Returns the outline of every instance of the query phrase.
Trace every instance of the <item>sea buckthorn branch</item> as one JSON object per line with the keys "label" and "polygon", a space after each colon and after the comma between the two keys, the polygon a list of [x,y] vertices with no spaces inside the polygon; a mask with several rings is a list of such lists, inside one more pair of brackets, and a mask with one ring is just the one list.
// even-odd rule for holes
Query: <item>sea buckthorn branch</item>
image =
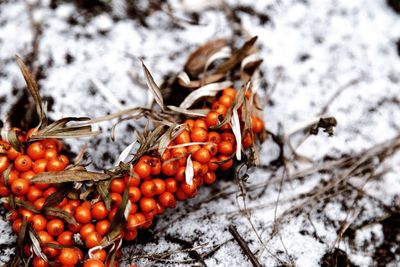
{"label": "sea buckthorn branch", "polygon": [[[188,73],[185,85],[190,90],[179,105],[173,105],[163,98],[162,92],[143,62],[143,69],[146,81],[160,109],[133,108],[95,119],[76,117],[64,118],[49,125],[37,86],[21,59],[17,60],[35,102],[40,124],[26,133],[22,130],[14,128],[9,131],[7,140],[0,140],[0,193],[14,232],[18,233],[16,261],[38,267],[60,265],[76,266],[82,263],[84,267],[105,266],[117,266],[121,258],[121,242],[136,240],[139,231],[151,227],[156,216],[162,214],[168,208],[174,208],[178,202],[195,197],[202,186],[214,184],[220,173],[229,171],[238,161],[252,167],[257,156],[255,143],[265,139],[264,123],[260,117],[251,74],[239,90],[235,90],[232,83],[226,79],[228,72],[234,72],[239,64],[242,73],[251,62],[250,52],[255,42],[254,37],[220,65],[209,68],[227,55],[227,51],[216,50],[209,55],[209,59],[199,64],[201,71]],[[113,167],[102,172],[91,172],[76,163],[70,165],[70,159],[63,154],[60,138],[92,136],[99,133],[91,131],[91,124],[114,119],[119,119],[113,128],[122,121],[143,118],[152,121],[155,127],[151,131],[147,125],[143,132],[136,132],[136,140],[123,151]],[[192,67],[201,52],[190,57]],[[218,74],[219,80],[207,79]],[[133,157],[126,161],[133,150]]]}

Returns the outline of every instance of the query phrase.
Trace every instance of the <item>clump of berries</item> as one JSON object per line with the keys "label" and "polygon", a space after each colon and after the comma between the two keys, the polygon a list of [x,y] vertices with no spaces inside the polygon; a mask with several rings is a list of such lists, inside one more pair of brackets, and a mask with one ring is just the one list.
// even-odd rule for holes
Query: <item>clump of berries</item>
{"label": "clump of berries", "polygon": [[[95,190],[92,199],[80,198],[78,194],[71,194],[59,195],[63,184],[39,183],[32,183],[31,179],[38,174],[46,172],[59,172],[71,167],[68,157],[62,154],[62,143],[55,139],[46,139],[32,142],[28,139],[36,133],[33,128],[26,134],[15,128],[20,143],[27,144],[18,151],[6,141],[0,141],[0,195],[4,201],[13,230],[16,234],[21,235],[21,226],[32,232],[34,237],[30,237],[30,242],[24,242],[23,254],[27,258],[33,257],[32,266],[39,267],[55,265],[64,266],[76,266],[82,263],[84,267],[110,266],[108,246],[107,241],[113,233],[112,240],[136,240],[138,228],[149,228],[152,224],[155,216],[164,212],[166,208],[174,208],[178,202],[197,196],[199,186],[213,184],[217,178],[216,171],[228,171],[233,166],[237,142],[229,123],[218,128],[214,127],[224,118],[234,103],[237,91],[227,87],[212,105],[206,117],[202,118],[185,120],[179,133],[163,151],[161,156],[155,151],[144,153],[131,167],[130,172],[110,178],[108,190],[111,202],[108,210],[106,203]],[[265,123],[259,118],[251,115],[251,130],[247,130],[242,137],[243,148],[248,148],[252,146],[257,135],[263,131]],[[124,214],[122,227],[117,231],[110,229],[117,213],[121,213],[121,204]],[[118,249],[112,261],[114,266],[118,266],[118,259],[122,256]],[[41,254],[33,249],[35,237],[39,243]],[[189,166],[191,174],[187,174]]]}

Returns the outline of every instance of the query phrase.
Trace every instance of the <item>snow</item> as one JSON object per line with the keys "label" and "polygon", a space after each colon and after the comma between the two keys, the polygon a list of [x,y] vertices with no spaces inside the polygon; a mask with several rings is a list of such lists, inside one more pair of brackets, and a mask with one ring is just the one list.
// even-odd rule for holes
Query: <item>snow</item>
{"label": "snow", "polygon": [[[395,44],[400,37],[400,16],[391,11],[384,0],[356,0],[304,1],[298,0],[268,1],[230,0],[226,3],[232,8],[252,5],[257,11],[270,17],[271,22],[263,24],[253,16],[243,12],[238,12],[243,28],[249,36],[257,35],[260,54],[264,61],[261,68],[269,85],[275,84],[280,70],[283,74],[270,98],[272,104],[265,106],[264,117],[268,130],[288,132],[297,125],[318,117],[322,109],[341,88],[354,80],[358,80],[338,95],[330,104],[326,115],[335,116],[338,126],[333,137],[329,138],[324,134],[309,137],[298,149],[298,153],[319,162],[327,155],[333,157],[348,153],[355,153],[398,135],[400,127],[399,92],[400,63]],[[49,111],[51,118],[70,116],[85,116],[94,117],[117,111],[119,107],[108,102],[91,81],[93,77],[103,83],[124,107],[135,107],[147,105],[147,94],[139,58],[143,58],[158,84],[167,74],[180,71],[190,51],[207,40],[217,37],[231,37],[232,31],[227,17],[221,10],[219,1],[170,1],[176,23],[163,11],[154,11],[146,18],[147,28],[123,13],[124,0],[113,1],[112,12],[83,16],[72,3],[62,3],[52,10],[46,1],[34,2],[34,18],[42,23],[43,29],[40,41],[38,65],[45,67],[45,77],[39,80],[42,95],[54,97],[55,103]],[[250,263],[228,231],[228,226],[233,223],[260,260],[266,266],[277,266],[277,257],[296,266],[318,266],[322,256],[335,245],[339,226],[347,216],[342,197],[334,198],[323,207],[317,206],[287,220],[279,226],[279,234],[271,237],[275,208],[280,184],[270,176],[280,177],[281,173],[262,168],[251,171],[248,187],[270,181],[263,195],[257,198],[263,187],[249,192],[247,204],[251,214],[251,221],[263,240],[262,246],[245,216],[239,211],[244,205],[237,192],[238,188],[231,177],[223,177],[214,187],[201,189],[197,198],[178,205],[177,209],[168,211],[156,222],[154,239],[125,248],[126,265],[133,253],[157,253],[181,249],[168,236],[180,238],[189,242],[195,239],[194,246],[207,244],[197,252],[204,253],[216,245],[222,244],[215,254],[205,258],[207,266],[250,266]],[[14,61],[14,54],[25,56],[30,52],[32,35],[24,0],[0,3],[0,101],[0,114],[3,119],[11,105],[21,94],[25,84]],[[124,123],[117,127],[117,141],[112,143],[107,132],[112,125],[105,123],[98,126],[105,134],[92,140],[67,140],[73,151],[78,152],[82,145],[89,142],[89,153],[93,162],[92,168],[110,167],[115,160],[103,161],[107,156],[116,159],[123,149],[135,139]],[[347,237],[339,245],[357,266],[372,266],[374,249],[383,242],[384,236],[381,225],[378,223],[355,231],[355,243],[351,246]],[[387,205],[393,205],[400,192],[400,155],[398,153],[385,162],[389,170],[385,175],[364,185],[366,192]],[[299,203],[295,196],[306,193],[328,179],[327,175],[317,174],[302,180],[284,181],[281,193],[277,215]],[[368,199],[363,199],[356,206],[364,208],[356,222],[382,216],[383,212],[380,206]],[[261,163],[266,166],[280,152],[270,139],[261,147]],[[0,219],[1,245],[11,244],[15,238],[6,222]],[[188,23],[190,12],[199,12],[199,26]],[[1,250],[0,263],[8,262],[11,249]],[[130,262],[142,266],[153,265],[150,260],[136,259]],[[231,193],[204,203],[221,190]],[[187,254],[181,253],[174,255],[173,260],[187,260]],[[139,1],[139,7],[146,7],[146,1]],[[132,123],[140,128],[144,122]],[[133,80],[127,73],[132,72]]]}

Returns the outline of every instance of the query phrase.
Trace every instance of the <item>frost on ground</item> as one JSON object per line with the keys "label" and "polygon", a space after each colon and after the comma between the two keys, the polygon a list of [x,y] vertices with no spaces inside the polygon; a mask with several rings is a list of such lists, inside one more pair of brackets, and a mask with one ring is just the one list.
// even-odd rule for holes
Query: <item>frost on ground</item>
{"label": "frost on ground", "polygon": [[[394,6],[396,1],[372,0],[303,1],[299,0],[269,1],[170,1],[169,5],[137,0],[134,5],[121,0],[113,0],[111,5],[85,9],[63,1],[30,1],[33,21],[41,27],[36,54],[28,4],[23,1],[3,1],[0,6],[0,113],[3,120],[13,104],[19,101],[18,115],[11,118],[14,122],[29,113],[21,110],[26,102],[24,83],[14,60],[15,53],[34,60],[41,91],[47,101],[50,117],[81,116],[97,117],[124,108],[147,105],[147,94],[138,57],[143,59],[159,83],[170,74],[180,70],[191,50],[214,37],[249,36],[257,35],[260,52],[264,62],[262,66],[263,80],[260,91],[265,101],[264,117],[268,129],[280,137],[320,117],[334,116],[339,123],[332,138],[323,133],[308,138],[297,148],[298,158],[286,148],[287,172],[278,163],[279,148],[271,138],[263,144],[261,154],[262,167],[252,170],[245,186],[247,193],[244,203],[239,186],[229,174],[212,187],[202,189],[198,198],[179,204],[177,209],[168,211],[159,218],[151,232],[143,232],[138,241],[124,248],[125,265],[135,263],[141,266],[168,265],[249,266],[250,262],[228,231],[228,225],[234,225],[264,266],[332,266],[335,262],[352,266],[396,266],[400,261],[399,230],[400,212],[400,153],[366,151],[378,144],[396,137],[400,131],[400,17],[387,2]],[[102,124],[103,136],[91,140],[67,141],[76,154],[86,142],[93,168],[110,167],[123,148],[133,140],[133,129],[143,127],[146,121],[117,126],[115,144],[107,134],[112,124]],[[367,155],[367,160],[352,173],[345,163],[324,171],[296,176],[300,171],[349,156],[352,163]],[[6,263],[13,254],[11,229],[4,221],[0,221],[1,241],[0,262]],[[112,92],[113,98],[104,98],[92,80],[98,80]],[[293,145],[300,144],[302,135],[294,134]],[[332,182],[341,179],[340,183],[327,190]]]}

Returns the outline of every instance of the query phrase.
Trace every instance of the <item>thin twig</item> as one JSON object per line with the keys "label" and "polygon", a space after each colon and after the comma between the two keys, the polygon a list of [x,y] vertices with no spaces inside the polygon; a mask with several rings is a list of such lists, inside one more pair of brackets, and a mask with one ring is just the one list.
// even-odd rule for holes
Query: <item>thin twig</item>
{"label": "thin twig", "polygon": [[258,260],[254,254],[249,248],[246,242],[239,233],[234,225],[230,225],[229,228],[229,230],[232,235],[238,243],[239,245],[243,251],[247,256],[253,265],[255,267],[262,267]]}

